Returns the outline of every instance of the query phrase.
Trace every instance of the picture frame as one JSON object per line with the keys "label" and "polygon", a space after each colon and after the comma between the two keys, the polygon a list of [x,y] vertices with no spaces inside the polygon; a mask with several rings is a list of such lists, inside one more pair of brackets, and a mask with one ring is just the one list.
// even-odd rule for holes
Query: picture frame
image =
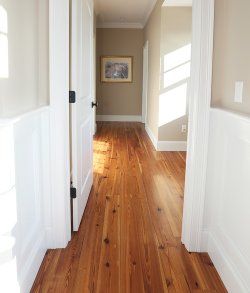
{"label": "picture frame", "polygon": [[132,83],[133,81],[133,57],[131,56],[101,56],[101,82],[104,83]]}

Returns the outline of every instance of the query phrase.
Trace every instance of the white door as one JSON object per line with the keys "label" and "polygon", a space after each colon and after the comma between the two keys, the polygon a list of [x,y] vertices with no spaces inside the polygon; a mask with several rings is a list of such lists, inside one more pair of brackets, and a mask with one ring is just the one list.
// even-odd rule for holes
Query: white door
{"label": "white door", "polygon": [[147,124],[147,105],[148,87],[148,41],[147,41],[144,46],[143,51],[143,86],[142,103],[142,122]]}
{"label": "white door", "polygon": [[92,0],[71,0],[71,61],[70,84],[70,89],[76,93],[76,102],[71,105],[71,151],[72,149],[71,159],[72,183],[76,190],[76,197],[73,201],[73,230],[77,231],[79,227],[93,182],[93,112],[92,108],[93,74],[93,4]]}

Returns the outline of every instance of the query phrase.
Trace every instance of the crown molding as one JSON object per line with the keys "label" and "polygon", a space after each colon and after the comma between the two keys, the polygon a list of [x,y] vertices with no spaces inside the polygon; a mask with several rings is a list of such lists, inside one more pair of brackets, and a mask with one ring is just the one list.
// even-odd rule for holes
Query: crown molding
{"label": "crown molding", "polygon": [[178,6],[188,7],[192,6],[192,2],[194,1],[190,0],[165,0],[163,4],[164,7],[180,7]]}
{"label": "crown molding", "polygon": [[145,15],[143,25],[143,29],[147,23],[154,8],[157,2],[157,0],[152,0],[152,2],[149,8],[149,9]]}
{"label": "crown molding", "polygon": [[[99,21],[97,24],[97,28],[120,28],[143,29],[147,23],[148,20],[157,2],[157,0],[151,0],[150,6],[149,7],[145,13],[144,17],[143,18],[140,22],[129,22],[125,23],[119,22],[105,22]],[[98,11],[99,11],[97,6],[95,6],[95,10],[97,15],[99,15]]]}
{"label": "crown molding", "polygon": [[100,22],[97,24],[97,28],[122,28],[139,29],[143,29],[143,24],[139,23],[128,23],[112,22]]}

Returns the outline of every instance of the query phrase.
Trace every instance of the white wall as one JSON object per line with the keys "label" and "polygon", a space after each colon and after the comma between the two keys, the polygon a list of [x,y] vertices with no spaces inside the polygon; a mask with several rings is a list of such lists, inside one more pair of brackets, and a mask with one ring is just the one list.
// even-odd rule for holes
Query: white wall
{"label": "white wall", "polygon": [[210,133],[209,142],[208,167],[207,176],[204,227],[204,250],[208,251],[229,292],[250,292],[250,230],[249,226],[250,220],[250,117],[236,114],[217,109],[211,109]]}
{"label": "white wall", "polygon": [[49,101],[49,0],[30,0],[16,1],[0,0],[0,147],[0,292],[29,292],[37,273],[47,248],[52,246],[51,240],[52,220],[51,208],[52,204],[50,174],[50,111],[48,107],[40,108],[41,105],[47,105]]}
{"label": "white wall", "polygon": [[[8,30],[1,22],[3,18],[0,17],[0,42],[3,36],[8,40],[8,70],[0,68],[0,134],[0,292],[17,292],[25,293],[29,292],[47,248],[65,248],[71,236],[70,223],[70,179],[69,156],[69,107],[68,100],[69,78],[69,18],[69,0],[30,0],[18,1],[0,0],[0,13],[8,17]],[[50,96],[50,106],[39,107],[49,102]],[[2,58],[0,53],[0,61],[7,60]],[[47,31],[50,26],[50,35]],[[48,3],[50,11],[48,14]]]}
{"label": "white wall", "polygon": [[49,63],[48,59],[49,47],[49,36],[48,31],[49,19],[48,6],[49,0],[28,0],[16,1],[0,0],[0,32],[1,36],[0,49],[1,60],[4,60],[5,65],[1,62],[2,69],[0,71],[0,117],[6,117],[13,116],[49,103]]}
{"label": "white wall", "polygon": [[52,203],[50,164],[50,121],[50,112],[48,107],[40,109],[12,119],[0,120],[0,229],[0,292],[21,292],[25,293],[30,291],[32,285],[47,248],[50,247],[50,235],[52,223],[51,207]]}

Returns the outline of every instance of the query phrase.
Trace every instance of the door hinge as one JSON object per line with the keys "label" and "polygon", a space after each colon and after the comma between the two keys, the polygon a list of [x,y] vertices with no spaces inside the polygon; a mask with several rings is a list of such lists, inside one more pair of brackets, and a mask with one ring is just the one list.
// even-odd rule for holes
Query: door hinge
{"label": "door hinge", "polygon": [[76,101],[76,95],[75,91],[69,91],[69,103],[75,103]]}
{"label": "door hinge", "polygon": [[70,197],[73,199],[77,198],[77,192],[76,188],[72,187],[70,189]]}

